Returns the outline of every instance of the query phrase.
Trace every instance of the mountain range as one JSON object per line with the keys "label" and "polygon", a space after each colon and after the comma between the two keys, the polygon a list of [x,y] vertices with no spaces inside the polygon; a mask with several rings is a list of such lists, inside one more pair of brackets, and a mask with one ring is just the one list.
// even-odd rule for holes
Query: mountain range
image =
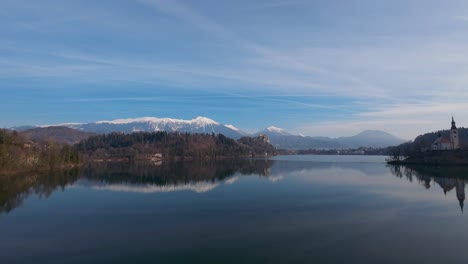
{"label": "mountain range", "polygon": [[284,130],[280,133],[266,129],[260,132],[269,136],[271,142],[275,147],[283,149],[353,149],[361,147],[375,148],[379,148],[398,145],[405,142],[405,140],[396,137],[384,131],[372,130],[366,130],[354,136],[333,138],[325,137],[314,137],[298,135],[291,135]]}
{"label": "mountain range", "polygon": [[[288,149],[345,149],[363,147],[384,147],[398,145],[406,141],[383,131],[371,130],[366,130],[354,136],[334,138],[324,137],[314,137],[292,134],[281,128],[271,126],[256,133],[250,134],[244,132],[240,129],[232,125],[225,125],[206,117],[200,116],[190,120],[150,117],[119,119],[108,121],[100,121],[89,123],[66,123],[54,125],[40,126],[35,127],[31,126],[18,127],[12,128],[27,134],[30,139],[44,138],[55,139],[61,142],[68,143],[75,143],[94,134],[101,134],[115,132],[129,133],[136,132],[149,132],[160,131],[190,133],[210,133],[221,134],[234,139],[238,139],[244,136],[256,136],[260,134],[264,134],[268,136],[272,145],[277,148]],[[71,132],[70,130],[56,128],[59,127],[64,127],[73,129],[83,133]]]}

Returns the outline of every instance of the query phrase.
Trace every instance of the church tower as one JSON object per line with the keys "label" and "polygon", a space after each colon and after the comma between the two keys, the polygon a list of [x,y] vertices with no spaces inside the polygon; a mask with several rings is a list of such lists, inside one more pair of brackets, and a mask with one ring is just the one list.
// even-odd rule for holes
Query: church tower
{"label": "church tower", "polygon": [[458,130],[455,123],[453,116],[452,117],[451,127],[450,134],[450,140],[452,145],[452,149],[459,149],[460,147],[459,139]]}

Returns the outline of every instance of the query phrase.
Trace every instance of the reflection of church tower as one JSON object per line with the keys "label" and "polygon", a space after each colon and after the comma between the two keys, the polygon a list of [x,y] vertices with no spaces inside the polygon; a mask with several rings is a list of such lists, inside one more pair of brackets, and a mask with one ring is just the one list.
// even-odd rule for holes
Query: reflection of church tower
{"label": "reflection of church tower", "polygon": [[451,127],[450,134],[450,140],[452,145],[452,149],[459,149],[460,147],[459,141],[458,130],[455,123],[453,116],[452,117]]}
{"label": "reflection of church tower", "polygon": [[465,197],[465,193],[464,188],[465,190],[465,184],[463,179],[457,179],[456,192],[457,198],[458,198],[461,210],[463,213],[463,209]]}

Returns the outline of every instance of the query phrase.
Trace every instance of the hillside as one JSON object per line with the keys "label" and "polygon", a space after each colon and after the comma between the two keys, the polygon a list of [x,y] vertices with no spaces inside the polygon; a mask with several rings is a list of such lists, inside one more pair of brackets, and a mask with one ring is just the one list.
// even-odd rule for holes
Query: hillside
{"label": "hillside", "polygon": [[240,157],[250,157],[270,155],[275,155],[276,151],[272,145],[268,143],[268,138],[264,137],[249,138],[247,137],[242,138],[237,141],[220,134],[192,134],[188,133],[146,132],[137,132],[131,134],[113,133],[93,136],[75,145],[75,148],[92,160],[125,160],[129,161],[141,159],[150,159],[156,155],[161,155],[165,159],[216,159]]}
{"label": "hillside", "polygon": [[49,127],[40,127],[26,130],[20,132],[21,135],[30,140],[35,141],[54,141],[58,143],[71,145],[75,144],[92,136],[96,133],[86,132],[82,131],[62,126],[51,126]]}
{"label": "hillside", "polygon": [[80,157],[78,152],[68,145],[64,145],[53,142],[33,142],[27,139],[17,132],[16,131],[0,130],[0,174],[12,172],[37,170],[39,169],[43,170],[52,169],[75,165],[80,163]]}
{"label": "hillside", "polygon": [[396,146],[406,141],[383,131],[373,130],[366,130],[356,135],[348,137],[342,137],[334,139],[335,142],[348,148],[368,147],[375,148],[379,148],[391,146]]}

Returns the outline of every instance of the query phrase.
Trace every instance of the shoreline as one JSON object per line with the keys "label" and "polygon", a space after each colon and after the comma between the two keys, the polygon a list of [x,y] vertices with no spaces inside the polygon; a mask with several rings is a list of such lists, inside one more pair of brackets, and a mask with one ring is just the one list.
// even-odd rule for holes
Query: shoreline
{"label": "shoreline", "polygon": [[440,166],[438,165],[447,166],[468,166],[468,151],[463,149],[447,151],[431,151],[418,153],[417,155],[411,156],[404,159],[399,159],[394,157],[389,159],[386,163],[393,165],[431,165]]}
{"label": "shoreline", "polygon": [[53,167],[39,167],[28,169],[18,169],[0,170],[0,176],[14,176],[27,174],[42,173],[53,171],[69,170],[78,168],[82,167],[86,164],[85,163],[82,163],[78,164],[70,164]]}

